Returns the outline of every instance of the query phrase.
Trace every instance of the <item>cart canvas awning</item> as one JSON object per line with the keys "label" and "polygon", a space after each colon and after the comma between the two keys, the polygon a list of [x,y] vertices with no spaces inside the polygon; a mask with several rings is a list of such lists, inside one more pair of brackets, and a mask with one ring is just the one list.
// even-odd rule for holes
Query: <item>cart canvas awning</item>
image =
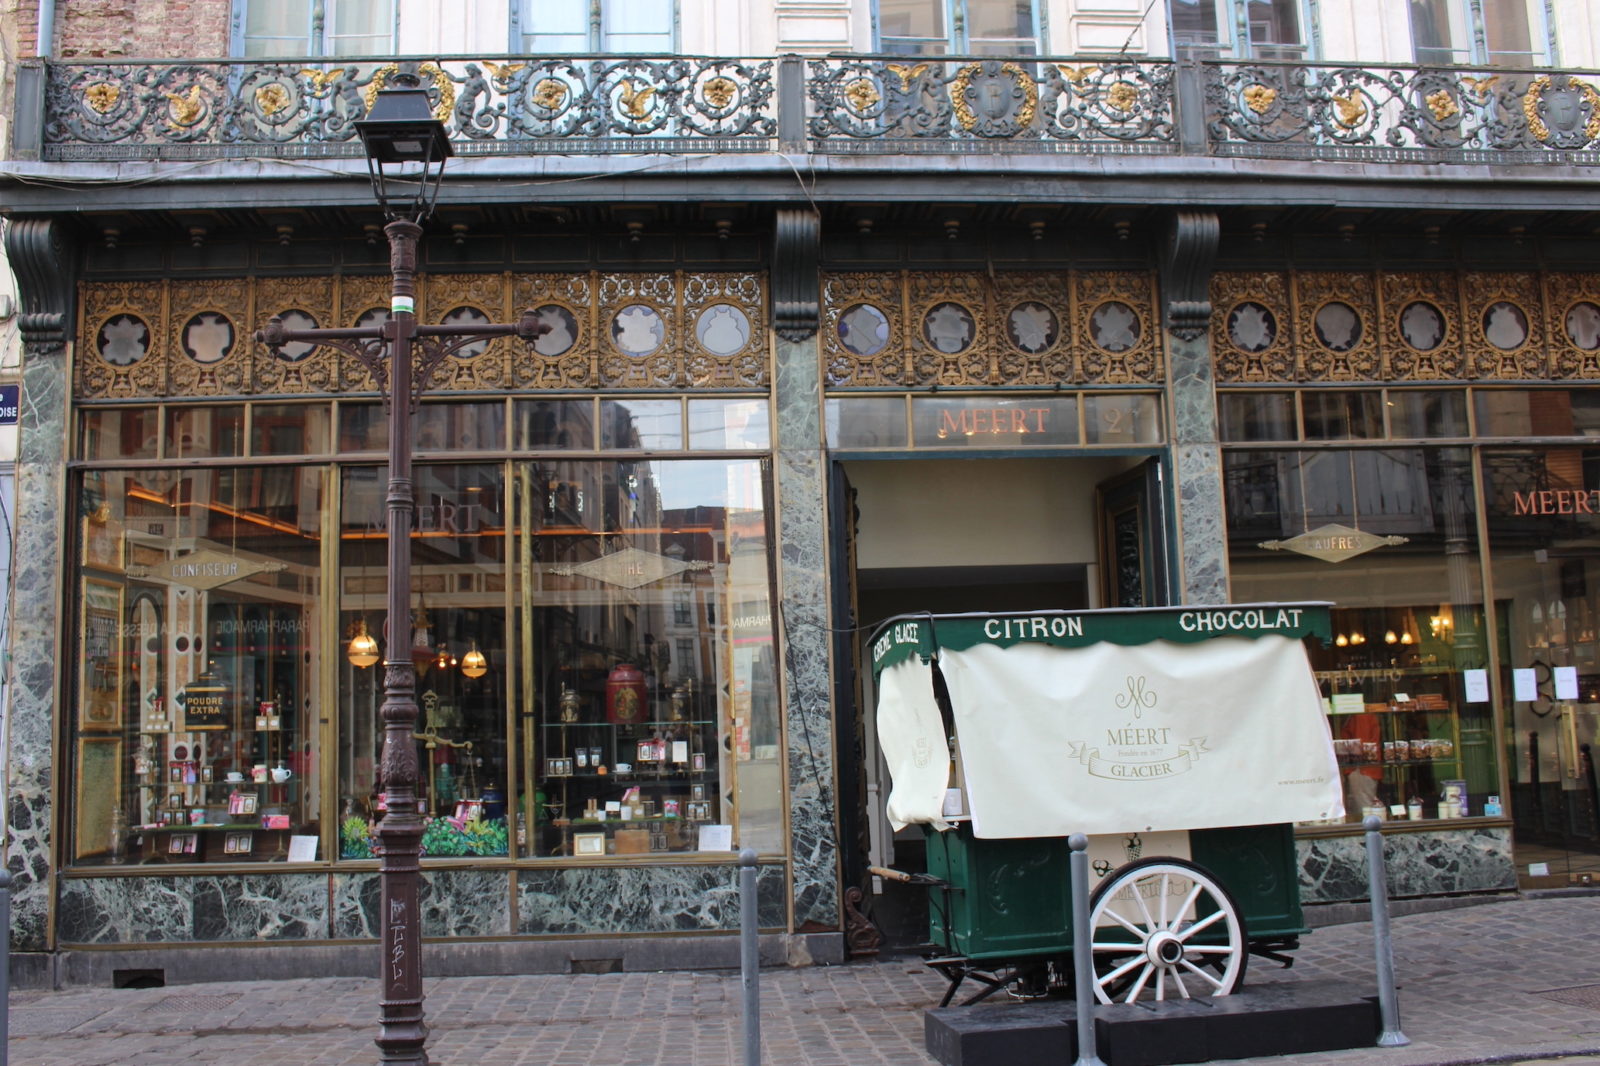
{"label": "cart canvas awning", "polygon": [[1321,701],[1302,638],[1329,635],[1327,604],[1257,604],[1224,606],[993,615],[906,616],[884,625],[871,645],[878,685],[878,732],[892,780],[887,812],[894,826],[919,823],[946,829],[945,799],[951,783],[948,730],[935,694],[935,669],[947,685],[968,811],[977,837],[998,838],[1239,826],[1343,817],[1342,789]]}

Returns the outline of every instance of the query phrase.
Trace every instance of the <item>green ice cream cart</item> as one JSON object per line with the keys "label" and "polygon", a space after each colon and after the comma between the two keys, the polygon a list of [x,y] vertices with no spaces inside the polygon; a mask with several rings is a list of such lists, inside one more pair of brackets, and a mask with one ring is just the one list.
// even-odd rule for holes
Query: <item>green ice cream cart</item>
{"label": "green ice cream cart", "polygon": [[923,825],[927,836],[927,873],[874,872],[928,887],[932,966],[950,981],[945,1004],[968,978],[983,986],[967,1003],[1004,988],[1024,996],[1070,986],[1072,941],[1068,835],[1087,833],[1094,886],[1090,898],[1096,996],[1103,1002],[1229,994],[1239,985],[1251,953],[1285,963],[1304,932],[1292,822],[1343,817],[1337,765],[1304,641],[1331,635],[1326,603],[1275,603],[1008,614],[907,615],[884,622],[871,639],[880,747],[892,780],[887,812],[893,826]]}

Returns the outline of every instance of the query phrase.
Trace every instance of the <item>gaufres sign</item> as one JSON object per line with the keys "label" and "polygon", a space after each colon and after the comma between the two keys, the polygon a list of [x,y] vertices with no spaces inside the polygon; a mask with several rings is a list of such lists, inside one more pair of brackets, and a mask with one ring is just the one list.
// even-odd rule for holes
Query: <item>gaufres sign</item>
{"label": "gaufres sign", "polygon": [[945,826],[945,790],[950,786],[945,724],[934,696],[934,660],[946,683],[973,830],[977,837],[1031,837],[1249,825],[1342,817],[1342,792],[1319,693],[1300,638],[1326,626],[1325,606],[1251,606],[1004,616],[945,616],[901,621],[886,629],[872,648],[879,673],[879,736],[894,781],[887,808],[892,823]]}

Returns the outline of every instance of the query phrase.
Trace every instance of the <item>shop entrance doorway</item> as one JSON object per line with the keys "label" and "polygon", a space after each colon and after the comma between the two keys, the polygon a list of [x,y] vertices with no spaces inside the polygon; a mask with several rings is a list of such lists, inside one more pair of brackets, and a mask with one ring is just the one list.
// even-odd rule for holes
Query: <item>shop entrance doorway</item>
{"label": "shop entrance doorway", "polygon": [[916,826],[894,832],[883,812],[888,783],[879,762],[865,643],[877,623],[900,614],[1084,609],[1112,605],[1156,605],[1168,602],[1166,510],[1159,460],[1135,456],[1097,456],[1080,458],[906,459],[842,461],[834,465],[832,509],[837,579],[834,586],[843,858],[845,885],[861,886],[865,906],[889,949],[914,949],[926,936],[926,896],[877,883],[866,871],[870,864],[915,871],[923,868],[922,830]]}

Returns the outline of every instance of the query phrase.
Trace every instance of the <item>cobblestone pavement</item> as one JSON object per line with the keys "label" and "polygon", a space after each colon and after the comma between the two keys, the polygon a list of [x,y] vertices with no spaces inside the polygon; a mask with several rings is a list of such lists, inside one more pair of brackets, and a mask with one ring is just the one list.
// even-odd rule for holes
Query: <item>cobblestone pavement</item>
{"label": "cobblestone pavement", "polygon": [[[1600,1066],[1600,897],[1513,900],[1393,919],[1402,1029],[1413,1041],[1409,1048],[1355,1050],[1242,1061],[1258,1063],[1412,1066],[1545,1060],[1567,1055],[1567,1066]],[[10,1066],[169,1066],[186,1062],[229,1066],[324,1066],[375,1062],[376,980],[307,978],[114,991],[96,987],[12,993]],[[736,1066],[743,1060],[738,973],[634,973],[601,975],[447,978],[426,983],[431,1060],[452,1066]],[[934,1061],[923,1052],[923,1010],[939,1001],[943,982],[911,958],[762,972],[763,1062],[768,1066],[924,1066]],[[1323,927],[1305,938],[1294,969],[1282,972],[1254,959],[1252,980],[1293,981],[1329,977],[1370,985],[1373,965],[1369,925]]]}

